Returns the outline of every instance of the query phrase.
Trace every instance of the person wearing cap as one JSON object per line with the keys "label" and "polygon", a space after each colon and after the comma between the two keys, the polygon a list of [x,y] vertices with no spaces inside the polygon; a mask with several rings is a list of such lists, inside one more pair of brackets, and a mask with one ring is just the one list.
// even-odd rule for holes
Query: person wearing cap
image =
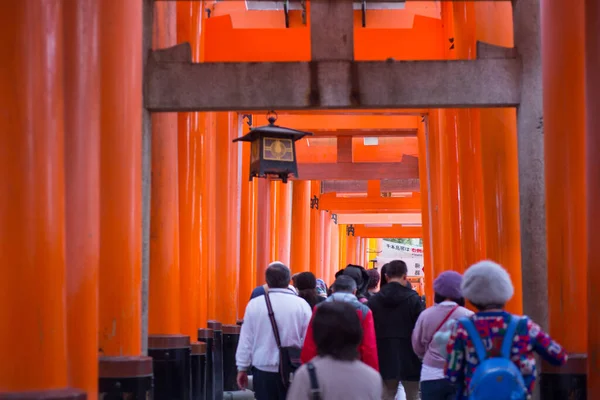
{"label": "person wearing cap", "polygon": [[427,309],[420,314],[412,334],[412,344],[414,352],[423,360],[420,385],[421,395],[421,400],[455,400],[457,390],[455,386],[445,378],[444,369],[446,358],[445,343],[440,344],[433,340],[436,334],[446,332],[450,329],[447,322],[466,316],[470,316],[474,313],[464,307],[465,302],[461,291],[462,275],[454,271],[447,271],[440,274],[433,282],[434,298],[434,306]]}
{"label": "person wearing cap", "polygon": [[379,366],[373,318],[372,313],[369,308],[358,300],[355,294],[357,289],[356,282],[351,277],[344,275],[340,275],[336,280],[332,286],[333,294],[323,302],[318,304],[314,308],[314,313],[309,323],[301,353],[301,359],[302,363],[306,363],[316,357],[318,352],[316,343],[313,336],[313,321],[317,310],[323,304],[335,302],[339,303],[342,302],[350,304],[353,307],[360,319],[363,334],[359,348],[358,347],[360,360],[375,370],[379,370]]}
{"label": "person wearing cap", "polygon": [[[513,296],[514,290],[510,277],[506,270],[493,261],[482,261],[473,265],[465,272],[461,286],[462,294],[479,311],[470,317],[485,346],[488,357],[499,357],[507,326],[512,318],[520,318],[514,338],[508,338],[513,341],[511,352],[511,359],[520,370],[529,394],[533,391],[536,374],[536,364],[534,353],[538,353],[544,360],[554,365],[563,365],[567,360],[567,352],[536,324],[527,317],[517,317],[504,310],[506,304]],[[457,400],[468,400],[468,387],[479,361],[473,342],[460,322],[454,325],[447,347],[448,356],[445,375],[450,381],[458,386],[460,391]]]}
{"label": "person wearing cap", "polygon": [[367,289],[369,281],[369,275],[364,267],[358,265],[348,264],[346,268],[339,270],[335,275],[335,279],[342,275],[349,276],[355,280],[357,287],[356,296],[358,300],[362,303],[366,303],[368,301],[366,297]]}

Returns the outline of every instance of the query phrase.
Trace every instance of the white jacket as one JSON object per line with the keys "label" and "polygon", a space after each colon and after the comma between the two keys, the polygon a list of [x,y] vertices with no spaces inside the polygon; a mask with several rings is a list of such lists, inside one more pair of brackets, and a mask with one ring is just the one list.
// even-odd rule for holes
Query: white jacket
{"label": "white jacket", "polygon": [[[238,370],[243,371],[248,369],[250,365],[262,371],[271,372],[278,372],[279,364],[279,353],[269,318],[265,299],[262,295],[251,300],[247,305],[241,330],[239,342],[236,353],[236,363]],[[293,346],[302,347],[312,312],[311,308],[303,298],[299,297],[287,289],[269,289],[269,294],[281,341],[282,347]]]}

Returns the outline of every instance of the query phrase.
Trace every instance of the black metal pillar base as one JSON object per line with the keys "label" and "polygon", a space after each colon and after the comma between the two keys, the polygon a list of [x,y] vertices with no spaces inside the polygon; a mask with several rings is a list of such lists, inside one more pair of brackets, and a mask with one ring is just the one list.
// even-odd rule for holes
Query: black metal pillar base
{"label": "black metal pillar base", "polygon": [[573,400],[586,400],[587,396],[586,389],[586,379],[587,357],[585,354],[573,354],[569,356],[567,364],[561,367],[552,366],[544,362],[542,365],[542,369],[539,380],[541,399],[546,400],[562,400],[566,399]]}
{"label": "black metal pillar base", "polygon": [[181,335],[149,335],[148,340],[148,355],[153,358],[154,381],[154,398],[157,400],[190,400],[191,396],[191,353],[190,340],[189,336]]}
{"label": "black metal pillar base", "polygon": [[67,389],[20,392],[0,392],[0,400],[87,400],[87,394],[80,390],[67,388]]}
{"label": "black metal pillar base", "polygon": [[206,377],[205,381],[206,387],[206,400],[221,400],[215,396],[214,388],[213,367],[214,336],[213,329],[202,329],[198,329],[198,341],[206,344]]}
{"label": "black metal pillar base", "polygon": [[224,390],[232,392],[238,390],[237,383],[237,369],[235,355],[239,341],[240,333],[241,329],[240,326],[234,325],[223,325],[222,329],[223,333],[223,364],[224,368],[223,372],[224,380]]}
{"label": "black metal pillar base", "polygon": [[201,343],[197,342],[192,344],[191,365],[191,376],[192,400],[206,400],[206,343]]}
{"label": "black metal pillar base", "polygon": [[223,384],[223,347],[222,342],[223,340],[222,325],[219,321],[209,320],[207,323],[208,328],[213,330],[214,336],[213,359],[213,365],[214,393],[216,399],[222,399],[224,387]]}
{"label": "black metal pillar base", "polygon": [[99,394],[98,398],[101,400],[144,400],[153,399],[153,378],[152,359],[149,357],[140,356],[138,357],[99,357]]}

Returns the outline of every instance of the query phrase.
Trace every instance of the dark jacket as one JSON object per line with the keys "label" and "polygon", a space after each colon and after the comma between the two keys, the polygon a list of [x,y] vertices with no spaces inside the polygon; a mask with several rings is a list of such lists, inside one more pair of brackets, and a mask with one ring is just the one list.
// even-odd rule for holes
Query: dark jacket
{"label": "dark jacket", "polygon": [[394,379],[410,381],[420,381],[421,362],[413,350],[411,340],[412,332],[422,308],[420,298],[417,292],[396,282],[390,282],[381,288],[379,292],[371,297],[367,305],[371,310],[373,314],[377,344],[380,372],[383,379]]}

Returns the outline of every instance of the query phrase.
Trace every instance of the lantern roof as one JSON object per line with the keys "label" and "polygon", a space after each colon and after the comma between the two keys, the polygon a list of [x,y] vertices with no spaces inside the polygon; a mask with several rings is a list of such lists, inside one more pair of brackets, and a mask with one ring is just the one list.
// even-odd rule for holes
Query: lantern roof
{"label": "lantern roof", "polygon": [[275,125],[276,117],[272,116],[268,117],[269,124],[260,127],[250,128],[250,132],[243,136],[233,140],[233,142],[243,141],[244,142],[251,142],[260,137],[272,135],[279,137],[284,137],[296,141],[306,136],[312,136],[312,132],[306,132]]}

